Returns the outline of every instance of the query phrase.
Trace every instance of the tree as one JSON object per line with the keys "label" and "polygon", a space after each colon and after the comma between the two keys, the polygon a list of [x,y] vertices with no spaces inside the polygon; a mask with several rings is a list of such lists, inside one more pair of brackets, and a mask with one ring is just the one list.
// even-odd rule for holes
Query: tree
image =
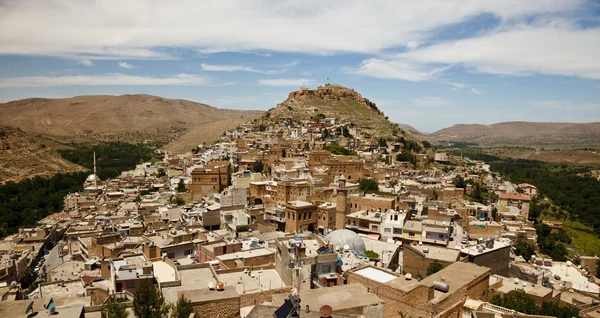
{"label": "tree", "polygon": [[180,178],[177,188],[177,192],[186,192],[186,188],[184,180],[181,178]]}
{"label": "tree", "polygon": [[416,164],[416,156],[411,153],[410,151],[404,150],[402,152],[397,154],[396,159],[396,161],[405,162],[410,162],[414,164]]}
{"label": "tree", "polygon": [[322,133],[322,139],[325,140],[330,137],[330,133],[328,129],[324,128],[324,129]]}
{"label": "tree", "polygon": [[252,166],[251,170],[256,173],[262,173],[264,168],[264,165],[262,161],[260,160],[258,161],[256,161]]}
{"label": "tree", "polygon": [[174,306],[171,314],[171,318],[188,318],[194,311],[192,304],[191,306],[191,301],[190,301],[186,299],[182,295],[178,300]]}
{"label": "tree", "polygon": [[325,149],[335,155],[344,155],[348,156],[349,155],[353,155],[353,156],[357,155],[356,152],[350,150],[340,145],[333,143],[329,143],[325,148]]}
{"label": "tree", "polygon": [[493,207],[491,211],[492,219],[494,221],[496,221],[497,216],[498,212],[497,208],[495,207]]}
{"label": "tree", "polygon": [[443,265],[436,260],[435,260],[429,264],[426,271],[427,276],[429,276],[438,272],[443,269]]}
{"label": "tree", "polygon": [[379,191],[377,180],[365,178],[362,178],[358,180],[359,184],[359,191],[364,192],[375,192]]}
{"label": "tree", "polygon": [[526,238],[524,234],[519,234],[515,243],[515,253],[518,255],[522,256],[525,260],[529,261],[531,258],[531,256],[535,254],[536,248],[533,242],[532,242]]}
{"label": "tree", "polygon": [[176,196],[169,202],[174,205],[181,206],[185,204],[185,200],[181,197],[180,196]]}
{"label": "tree", "polygon": [[515,290],[501,296],[496,294],[492,299],[491,303],[500,306],[515,310],[522,313],[529,314],[536,314],[540,311],[536,305],[534,300],[522,291]]}
{"label": "tree", "polygon": [[114,297],[110,297],[108,301],[102,308],[101,317],[104,318],[126,318],[128,317],[128,313],[123,305],[119,304]]}
{"label": "tree", "polygon": [[384,138],[380,138],[378,142],[380,148],[381,147],[388,147],[387,141],[388,140]]}
{"label": "tree", "polygon": [[424,140],[421,142],[424,148],[426,148],[426,149],[431,147],[431,143],[429,141],[425,140]]}
{"label": "tree", "polygon": [[377,259],[379,258],[379,254],[371,250],[367,250],[366,252],[365,250],[365,255],[370,259]]}
{"label": "tree", "polygon": [[466,187],[466,183],[464,179],[461,175],[457,175],[453,180],[453,183],[456,188],[460,188],[465,189]]}
{"label": "tree", "polygon": [[164,298],[158,290],[150,283],[144,282],[136,290],[133,302],[133,309],[134,313],[137,318],[161,318],[167,316],[170,308],[170,306],[166,303]]}

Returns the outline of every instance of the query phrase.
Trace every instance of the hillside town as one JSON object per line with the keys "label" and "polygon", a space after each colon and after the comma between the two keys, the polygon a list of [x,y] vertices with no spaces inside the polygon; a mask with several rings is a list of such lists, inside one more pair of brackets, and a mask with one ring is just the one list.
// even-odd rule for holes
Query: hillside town
{"label": "hillside town", "polygon": [[[100,317],[103,306],[113,297],[129,308],[143,284],[153,285],[169,304],[183,297],[191,302],[196,317],[509,317],[535,317],[491,303],[491,298],[517,290],[532,298],[539,307],[546,303],[580,310],[580,317],[600,317],[600,289],[597,274],[598,256],[583,256],[563,262],[544,255],[518,255],[516,245],[520,240],[534,245],[539,234],[529,219],[530,204],[539,194],[535,184],[513,184],[492,171],[487,163],[437,151],[407,135],[394,138],[378,138],[356,125],[322,115],[315,109],[314,119],[271,118],[269,122],[253,121],[227,131],[212,144],[202,143],[188,153],[162,152],[163,160],[143,163],[111,180],[100,179],[95,168],[86,180],[83,191],[66,195],[63,210],[38,221],[36,226],[24,228],[0,241],[2,261],[0,269],[1,311],[12,316],[36,312],[64,317]],[[554,233],[562,230],[561,222],[544,223]]]}

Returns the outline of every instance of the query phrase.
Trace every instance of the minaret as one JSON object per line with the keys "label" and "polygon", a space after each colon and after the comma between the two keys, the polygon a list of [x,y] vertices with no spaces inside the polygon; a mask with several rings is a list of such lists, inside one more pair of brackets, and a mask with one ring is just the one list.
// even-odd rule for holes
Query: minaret
{"label": "minaret", "polygon": [[93,184],[95,188],[97,185],[97,178],[96,161],[96,155],[94,150],[93,157],[93,173],[94,175]]}
{"label": "minaret", "polygon": [[335,229],[337,230],[341,229],[345,229],[347,208],[347,197],[346,180],[344,176],[340,175],[337,185],[336,204],[336,218]]}

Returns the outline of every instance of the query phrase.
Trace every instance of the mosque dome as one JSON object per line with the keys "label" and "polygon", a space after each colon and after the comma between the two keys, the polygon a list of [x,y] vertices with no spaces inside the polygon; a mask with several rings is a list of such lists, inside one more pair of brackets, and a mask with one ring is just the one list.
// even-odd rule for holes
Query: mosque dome
{"label": "mosque dome", "polygon": [[328,234],[325,240],[328,244],[333,244],[334,249],[344,249],[344,246],[347,245],[349,250],[362,251],[364,252],[366,249],[364,242],[358,234],[350,230],[346,229],[342,229],[336,230]]}
{"label": "mosque dome", "polygon": [[87,177],[85,182],[88,183],[98,182],[101,181],[99,177],[97,176],[98,175],[92,174]]}

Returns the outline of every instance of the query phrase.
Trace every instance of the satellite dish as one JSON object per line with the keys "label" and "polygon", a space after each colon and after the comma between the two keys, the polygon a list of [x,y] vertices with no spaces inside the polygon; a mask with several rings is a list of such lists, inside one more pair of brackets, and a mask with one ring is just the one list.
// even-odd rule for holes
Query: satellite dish
{"label": "satellite dish", "polygon": [[351,247],[347,244],[346,244],[343,246],[344,250],[349,250],[350,248]]}
{"label": "satellite dish", "polygon": [[215,285],[213,281],[209,281],[208,283],[208,287],[211,291],[212,290],[215,288]]}

